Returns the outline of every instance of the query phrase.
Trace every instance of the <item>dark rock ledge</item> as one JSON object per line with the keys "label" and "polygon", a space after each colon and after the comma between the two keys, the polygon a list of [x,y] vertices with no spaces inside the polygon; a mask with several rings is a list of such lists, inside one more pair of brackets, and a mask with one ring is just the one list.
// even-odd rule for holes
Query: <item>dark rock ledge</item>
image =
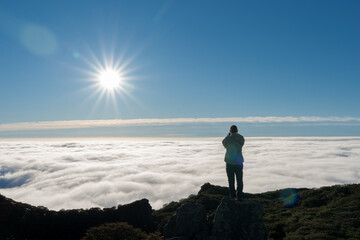
{"label": "dark rock ledge", "polygon": [[261,204],[253,201],[237,201],[227,197],[223,197],[221,202],[217,209],[212,225],[206,224],[206,213],[203,205],[196,203],[186,203],[182,205],[177,209],[176,214],[172,216],[164,228],[164,238],[167,240],[262,240],[267,239],[267,230],[263,222],[263,216],[264,212]]}

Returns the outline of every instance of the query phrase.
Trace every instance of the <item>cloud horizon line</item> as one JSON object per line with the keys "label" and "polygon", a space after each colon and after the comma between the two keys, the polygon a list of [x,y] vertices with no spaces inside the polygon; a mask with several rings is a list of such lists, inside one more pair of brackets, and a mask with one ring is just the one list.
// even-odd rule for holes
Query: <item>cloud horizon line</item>
{"label": "cloud horizon line", "polygon": [[53,121],[23,122],[0,124],[0,131],[42,130],[71,129],[95,128],[100,127],[111,127],[134,126],[170,125],[177,124],[202,123],[269,123],[309,123],[330,122],[334,123],[355,122],[359,125],[360,117],[329,117],[307,116],[296,117],[290,116],[281,117],[271,116],[267,117],[240,117],[218,118],[170,118],[128,119],[118,119],[96,120],[75,120]]}

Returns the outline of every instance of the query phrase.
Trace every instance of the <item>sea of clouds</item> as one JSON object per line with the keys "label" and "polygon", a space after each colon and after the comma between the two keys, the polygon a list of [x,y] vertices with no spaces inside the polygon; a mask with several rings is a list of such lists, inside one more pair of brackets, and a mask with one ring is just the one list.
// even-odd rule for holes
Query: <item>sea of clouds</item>
{"label": "sea of clouds", "polygon": [[[204,183],[227,186],[227,180],[223,158],[225,152],[220,139],[210,139],[174,140],[126,140],[122,139],[112,140],[51,140],[47,141],[15,140],[0,140],[0,194],[15,200],[38,206],[44,206],[54,210],[75,208],[110,207],[128,203],[141,198],[147,198],[154,209],[161,208],[164,204],[184,198],[191,194],[196,194]],[[247,138],[243,151],[245,160],[244,177],[244,192],[256,193],[285,188],[311,188],[339,184],[360,183],[360,137],[340,138],[307,138]]]}

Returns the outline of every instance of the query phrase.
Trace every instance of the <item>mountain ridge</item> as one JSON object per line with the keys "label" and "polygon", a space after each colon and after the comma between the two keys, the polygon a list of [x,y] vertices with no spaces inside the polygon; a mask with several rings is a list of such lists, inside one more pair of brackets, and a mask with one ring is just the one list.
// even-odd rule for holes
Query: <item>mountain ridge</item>
{"label": "mountain ridge", "polygon": [[[24,203],[17,202],[0,194],[0,239],[65,239],[79,239],[84,236],[87,229],[109,222],[126,222],[148,233],[157,231],[161,233],[165,225],[180,206],[185,203],[199,203],[205,207],[207,220],[211,225],[217,208],[223,197],[228,195],[228,188],[205,183],[201,187],[199,192],[176,202],[171,202],[156,210],[152,209],[147,199],[138,200],[132,203],[110,208],[103,208],[77,209],[53,211],[41,206],[37,207]],[[256,194],[244,193],[244,199],[259,202],[263,205],[265,213],[263,219],[269,233],[268,239],[360,239],[360,184],[347,184],[322,187],[313,189],[301,188],[290,188]]]}

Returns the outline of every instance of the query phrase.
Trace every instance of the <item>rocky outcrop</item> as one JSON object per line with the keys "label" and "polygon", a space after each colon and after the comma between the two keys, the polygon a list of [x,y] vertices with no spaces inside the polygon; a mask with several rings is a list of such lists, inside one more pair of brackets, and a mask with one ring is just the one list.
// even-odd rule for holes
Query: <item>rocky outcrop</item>
{"label": "rocky outcrop", "polygon": [[117,217],[117,221],[122,220],[136,227],[138,227],[147,231],[151,231],[154,227],[154,225],[152,217],[152,208],[150,204],[148,199],[143,199],[124,205],[119,205],[116,213]]}
{"label": "rocky outcrop", "polygon": [[237,201],[228,197],[224,197],[217,209],[212,225],[212,229],[210,232],[205,219],[205,210],[203,206],[199,204],[189,203],[183,204],[171,218],[164,229],[164,237],[168,240],[262,240],[267,239],[267,231],[262,219],[263,217],[263,209],[260,203],[252,201]]}
{"label": "rocky outcrop", "polygon": [[224,197],[221,202],[216,212],[212,229],[212,236],[216,237],[216,239],[229,240],[262,240],[267,239],[267,231],[262,219],[263,217],[263,209],[261,204],[257,202],[251,201],[236,201],[228,197]]}
{"label": "rocky outcrop", "polygon": [[208,235],[208,230],[206,225],[206,221],[205,210],[204,206],[200,204],[191,203],[187,203],[180,206],[177,211],[175,215],[174,214],[164,228],[164,235],[165,239],[179,240],[184,239],[202,239]]}
{"label": "rocky outcrop", "polygon": [[132,203],[116,207],[100,209],[100,208],[64,210],[56,211],[51,211],[44,207],[35,207],[28,204],[19,203],[0,195],[0,239],[19,239],[40,240],[44,239],[61,240],[65,239],[70,240],[76,240],[80,239],[88,228],[111,222],[126,222],[135,227],[149,232],[154,230],[154,224],[152,216],[152,208],[147,199],[138,200]]}

